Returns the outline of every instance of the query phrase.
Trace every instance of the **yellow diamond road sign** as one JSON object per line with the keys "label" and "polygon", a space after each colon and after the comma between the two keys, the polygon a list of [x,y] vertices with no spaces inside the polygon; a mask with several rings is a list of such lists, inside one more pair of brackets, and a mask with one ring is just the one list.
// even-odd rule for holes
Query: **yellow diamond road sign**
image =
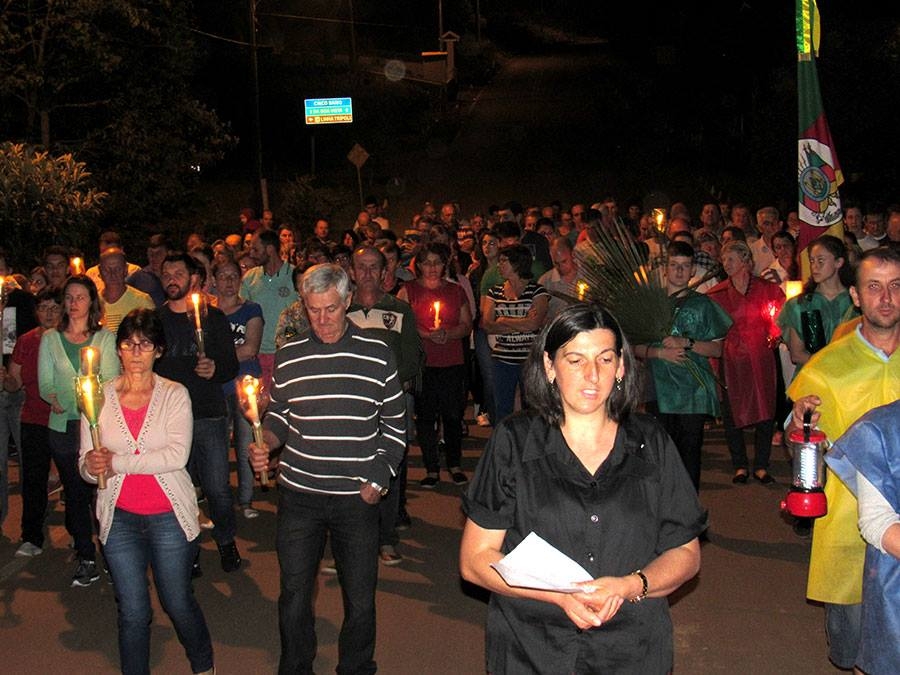
{"label": "yellow diamond road sign", "polygon": [[357,143],[353,147],[347,156],[348,160],[358,168],[362,167],[368,159],[370,155],[362,146]]}

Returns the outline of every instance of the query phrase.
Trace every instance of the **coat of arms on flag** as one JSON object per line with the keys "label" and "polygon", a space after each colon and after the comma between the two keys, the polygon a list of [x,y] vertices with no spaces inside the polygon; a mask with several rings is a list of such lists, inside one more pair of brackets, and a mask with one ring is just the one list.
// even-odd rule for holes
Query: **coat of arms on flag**
{"label": "coat of arms on flag", "polygon": [[840,182],[830,146],[813,138],[802,138],[799,142],[799,175],[798,179],[800,219],[806,223],[824,227],[830,226],[842,218],[841,205],[838,189]]}

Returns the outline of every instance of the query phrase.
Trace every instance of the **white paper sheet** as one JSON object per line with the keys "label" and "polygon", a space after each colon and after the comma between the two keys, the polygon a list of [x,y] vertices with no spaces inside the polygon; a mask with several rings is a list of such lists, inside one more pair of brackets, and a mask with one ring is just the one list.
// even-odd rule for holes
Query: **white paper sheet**
{"label": "white paper sheet", "polygon": [[512,586],[572,593],[582,591],[586,588],[575,586],[574,582],[590,581],[593,577],[576,562],[548,543],[532,531],[516,548],[499,561],[491,565],[501,576],[508,585]]}

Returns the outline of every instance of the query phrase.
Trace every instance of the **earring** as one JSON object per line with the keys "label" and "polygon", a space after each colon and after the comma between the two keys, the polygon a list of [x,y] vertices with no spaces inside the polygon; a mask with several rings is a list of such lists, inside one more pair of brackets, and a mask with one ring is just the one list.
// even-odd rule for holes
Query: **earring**
{"label": "earring", "polygon": [[623,382],[622,378],[617,377],[615,380],[615,387],[616,391],[622,391],[622,382]]}

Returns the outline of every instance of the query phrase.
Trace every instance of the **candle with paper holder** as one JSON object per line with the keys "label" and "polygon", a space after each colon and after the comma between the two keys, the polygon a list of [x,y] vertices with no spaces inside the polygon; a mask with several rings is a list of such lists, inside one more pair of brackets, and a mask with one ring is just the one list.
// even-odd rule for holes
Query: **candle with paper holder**
{"label": "candle with paper holder", "polygon": [[[99,451],[101,447],[99,425],[99,418],[105,399],[99,375],[95,374],[76,376],[75,381],[76,398],[79,409],[88,421],[90,430],[93,450]],[[101,474],[97,476],[98,489],[106,489],[106,474]]]}
{"label": "candle with paper holder", "polygon": [[[268,399],[263,390],[258,379],[250,375],[245,375],[238,383],[236,389],[239,404],[244,415],[251,424],[255,445],[259,447],[265,446],[261,424],[260,411],[265,409]],[[260,484],[265,487],[269,485],[268,476],[268,470],[263,470],[260,474]]]}
{"label": "candle with paper holder", "polygon": [[438,330],[441,326],[441,317],[440,319],[441,302],[437,299],[433,304],[434,315],[433,330]]}
{"label": "candle with paper holder", "polygon": [[205,357],[205,345],[202,319],[207,315],[207,305],[206,300],[203,294],[195,292],[190,294],[190,300],[187,304],[187,314],[188,318],[194,325],[194,333],[199,357]]}

